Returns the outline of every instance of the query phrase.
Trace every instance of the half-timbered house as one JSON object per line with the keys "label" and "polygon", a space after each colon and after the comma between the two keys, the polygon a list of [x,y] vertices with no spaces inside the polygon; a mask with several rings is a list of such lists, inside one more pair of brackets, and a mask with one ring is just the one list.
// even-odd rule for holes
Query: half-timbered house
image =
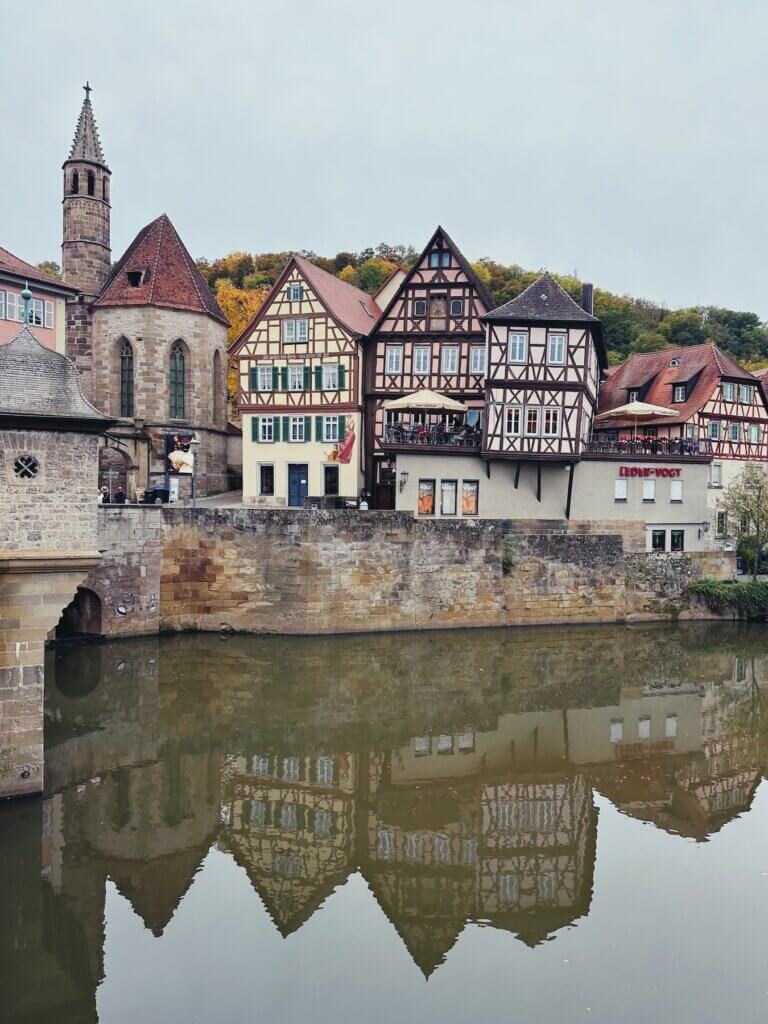
{"label": "half-timbered house", "polygon": [[416,262],[385,303],[383,290],[379,298],[383,313],[366,346],[366,479],[379,507],[394,507],[397,452],[412,450],[417,443],[422,451],[426,436],[430,450],[456,452],[462,449],[442,444],[436,434],[419,433],[412,428],[430,426],[428,414],[386,413],[383,402],[426,389],[466,403],[470,409],[466,419],[478,439],[472,446],[479,451],[479,428],[482,416],[485,373],[485,338],[481,317],[490,309],[491,301],[486,288],[445,230],[438,227]]}
{"label": "half-timbered house", "polygon": [[614,447],[620,448],[625,439],[640,433],[644,439],[650,439],[658,454],[682,450],[709,455],[708,510],[714,539],[718,540],[725,535],[724,513],[718,511],[721,493],[748,462],[768,462],[768,406],[764,380],[746,370],[713,343],[634,355],[610,373],[600,389],[599,413],[606,413],[631,401],[641,401],[669,409],[674,415],[638,425],[636,421],[609,418],[597,420],[592,448],[602,454]]}
{"label": "half-timbered house", "polygon": [[333,506],[344,499],[355,500],[363,484],[362,419],[362,354],[360,342],[374,327],[380,312],[374,298],[298,256],[292,256],[256,315],[243,331],[231,350],[239,363],[239,398],[243,424],[243,502],[273,506],[304,506],[306,499]]}

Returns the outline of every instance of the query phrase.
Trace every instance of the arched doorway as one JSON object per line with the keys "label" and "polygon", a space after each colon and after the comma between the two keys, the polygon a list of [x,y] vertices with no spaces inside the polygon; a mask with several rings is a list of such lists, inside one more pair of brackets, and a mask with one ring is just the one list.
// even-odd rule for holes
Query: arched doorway
{"label": "arched doorway", "polygon": [[87,636],[97,637],[102,635],[102,605],[101,600],[95,592],[82,586],[77,591],[74,599],[64,610],[55,631],[55,639],[63,639]]}
{"label": "arched doorway", "polygon": [[105,446],[99,449],[99,487],[106,486],[108,494],[112,497],[120,487],[130,496],[129,487],[129,471],[131,464],[128,455],[120,449],[109,446]]}

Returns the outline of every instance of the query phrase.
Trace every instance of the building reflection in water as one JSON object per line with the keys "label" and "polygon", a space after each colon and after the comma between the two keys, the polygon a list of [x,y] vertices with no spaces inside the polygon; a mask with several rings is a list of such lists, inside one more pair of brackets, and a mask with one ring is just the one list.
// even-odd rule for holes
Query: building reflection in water
{"label": "building reflection in water", "polygon": [[190,638],[59,649],[51,654],[47,708],[47,790],[45,799],[2,807],[0,966],[16,976],[8,1020],[96,1021],[95,992],[103,976],[106,883],[110,879],[155,936],[161,936],[213,845],[226,852],[243,868],[282,937],[298,930],[348,875],[358,871],[425,977],[442,962],[468,922],[505,930],[532,947],[589,913],[598,830],[595,790],[624,812],[677,836],[704,841],[750,805],[765,763],[765,697],[768,645],[757,630],[692,626],[682,629],[526,631],[324,640]]}

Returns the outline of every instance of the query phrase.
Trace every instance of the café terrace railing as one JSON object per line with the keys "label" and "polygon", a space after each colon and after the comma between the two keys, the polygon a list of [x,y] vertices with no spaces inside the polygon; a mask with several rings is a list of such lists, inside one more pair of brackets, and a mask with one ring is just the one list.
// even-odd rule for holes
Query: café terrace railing
{"label": "caf\u00e9 terrace railing", "polygon": [[631,437],[609,438],[595,437],[584,444],[584,454],[627,456],[635,455],[646,457],[710,457],[713,453],[712,443],[707,439],[700,439],[657,437]]}
{"label": "caf\u00e9 terrace railing", "polygon": [[407,426],[399,424],[385,426],[382,442],[385,447],[423,447],[457,449],[469,449],[480,450],[482,435],[480,428],[471,428],[463,424],[455,428],[440,423],[432,425],[418,424]]}

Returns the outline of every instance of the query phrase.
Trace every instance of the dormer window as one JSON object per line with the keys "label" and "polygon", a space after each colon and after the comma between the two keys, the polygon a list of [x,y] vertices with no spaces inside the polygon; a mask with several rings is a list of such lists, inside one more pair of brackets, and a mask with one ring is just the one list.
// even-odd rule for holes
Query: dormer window
{"label": "dormer window", "polygon": [[752,404],[753,398],[753,385],[740,385],[740,399],[741,403],[749,405]]}
{"label": "dormer window", "polygon": [[429,253],[429,267],[433,269],[440,268],[446,268],[450,266],[450,251],[446,250],[436,251]]}
{"label": "dormer window", "polygon": [[670,368],[676,367],[680,365],[680,359],[676,357],[670,360],[669,365]]}
{"label": "dormer window", "polygon": [[128,283],[131,288],[137,288],[141,286],[146,279],[147,272],[145,268],[140,270],[135,270],[127,271],[126,275],[127,277]]}
{"label": "dormer window", "polygon": [[733,382],[723,381],[721,387],[721,391],[723,400],[729,402],[735,401],[736,393],[736,386]]}
{"label": "dormer window", "polygon": [[628,402],[630,403],[635,402],[639,400],[639,390],[628,390]]}
{"label": "dormer window", "polygon": [[303,299],[303,285],[297,282],[289,284],[287,290],[287,298],[289,302],[301,302]]}
{"label": "dormer window", "polygon": [[673,390],[673,402],[678,403],[685,402],[686,398],[686,386],[683,384],[679,385],[674,385]]}

